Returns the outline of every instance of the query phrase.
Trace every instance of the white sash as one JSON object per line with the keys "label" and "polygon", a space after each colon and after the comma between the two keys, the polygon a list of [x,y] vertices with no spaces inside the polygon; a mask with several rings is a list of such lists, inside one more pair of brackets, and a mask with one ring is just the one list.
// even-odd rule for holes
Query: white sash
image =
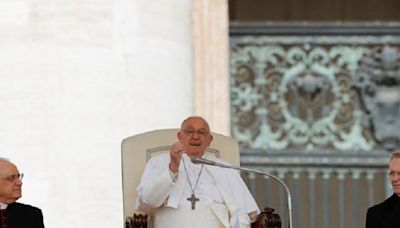
{"label": "white sash", "polygon": [[[154,228],[184,228],[182,227],[199,228],[209,227],[212,228],[221,228],[225,227],[214,213],[212,209],[208,206],[204,206],[201,202],[197,202],[194,210],[191,209],[190,203],[181,205],[176,209],[169,207],[164,206],[158,209],[154,216]],[[226,208],[225,209],[226,217],[228,217],[228,212]],[[220,215],[225,212],[220,211]],[[219,210],[223,210],[220,207]]]}

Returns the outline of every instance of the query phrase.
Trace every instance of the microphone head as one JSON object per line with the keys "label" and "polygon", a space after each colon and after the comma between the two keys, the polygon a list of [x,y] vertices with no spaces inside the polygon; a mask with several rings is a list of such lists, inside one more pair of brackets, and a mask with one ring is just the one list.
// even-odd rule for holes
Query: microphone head
{"label": "microphone head", "polygon": [[197,157],[193,156],[191,156],[191,162],[195,164],[201,164],[201,160],[200,162]]}
{"label": "microphone head", "polygon": [[213,161],[201,158],[202,157],[198,157],[192,156],[191,159],[192,163],[197,164],[215,165],[217,164]]}

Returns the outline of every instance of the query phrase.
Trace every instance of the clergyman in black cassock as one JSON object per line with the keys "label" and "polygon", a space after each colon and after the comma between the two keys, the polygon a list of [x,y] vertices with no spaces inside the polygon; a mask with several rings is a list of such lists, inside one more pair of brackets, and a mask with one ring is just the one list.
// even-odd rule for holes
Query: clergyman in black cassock
{"label": "clergyman in black cassock", "polygon": [[390,158],[388,175],[391,183],[394,194],[390,197],[381,203],[374,206],[368,209],[366,219],[366,228],[400,228],[400,150],[397,150],[391,154]]}
{"label": "clergyman in black cassock", "polygon": [[394,193],[392,196],[387,199],[383,202],[368,209],[367,216],[366,224],[366,228],[400,228],[400,197]]}
{"label": "clergyman in black cassock", "polygon": [[28,205],[16,202],[22,195],[22,180],[23,174],[19,172],[15,164],[4,158],[0,158],[0,228],[44,228],[43,218],[42,211],[38,208]]}

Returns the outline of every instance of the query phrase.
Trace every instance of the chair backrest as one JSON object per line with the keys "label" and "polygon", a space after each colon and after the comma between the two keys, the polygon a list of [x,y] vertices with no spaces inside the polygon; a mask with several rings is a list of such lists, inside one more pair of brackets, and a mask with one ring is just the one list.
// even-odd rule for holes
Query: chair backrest
{"label": "chair backrest", "polygon": [[[133,216],[134,212],[134,207],[136,199],[136,188],[139,183],[142,174],[146,163],[151,157],[167,151],[173,143],[177,141],[177,133],[180,129],[162,129],[147,132],[132,136],[127,138],[122,141],[121,149],[122,171],[123,204],[124,219],[128,216]],[[230,137],[216,133],[212,133],[214,138],[210,146],[207,150],[207,153],[212,153],[216,156],[234,165],[240,165],[239,148],[237,141]]]}

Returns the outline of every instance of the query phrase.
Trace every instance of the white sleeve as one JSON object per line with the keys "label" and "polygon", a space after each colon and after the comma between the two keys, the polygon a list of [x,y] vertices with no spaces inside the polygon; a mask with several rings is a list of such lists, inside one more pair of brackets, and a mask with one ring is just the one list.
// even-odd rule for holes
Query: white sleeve
{"label": "white sleeve", "polygon": [[243,214],[238,216],[239,218],[240,227],[243,228],[250,228],[251,224],[250,224],[251,222],[249,217],[248,214]]}
{"label": "white sleeve", "polygon": [[165,165],[162,160],[155,159],[151,159],[146,166],[139,185],[137,189],[139,204],[144,204],[151,208],[157,208],[161,206],[167,199],[169,195],[171,190],[175,184],[176,176],[172,175],[169,171],[168,165]]}

